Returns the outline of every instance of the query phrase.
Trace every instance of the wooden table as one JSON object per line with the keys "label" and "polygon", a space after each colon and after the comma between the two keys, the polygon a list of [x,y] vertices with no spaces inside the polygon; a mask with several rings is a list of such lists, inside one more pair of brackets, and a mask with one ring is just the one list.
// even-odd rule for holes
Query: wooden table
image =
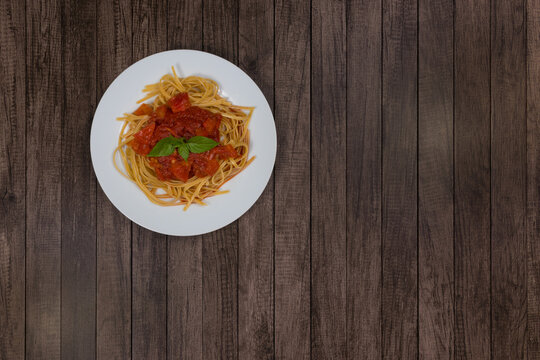
{"label": "wooden table", "polygon": [[[0,11],[0,200],[0,359],[203,359],[226,358],[257,359],[540,359],[540,2],[536,0],[390,0],[376,1],[194,0],[186,1],[128,0],[102,1],[1,0]],[[89,133],[95,106],[112,80],[134,61],[160,51],[181,48],[202,49],[235,62],[258,82],[273,109],[278,133],[278,151],[274,174],[262,197],[248,213],[230,226],[205,236],[178,238],[155,234],[130,222],[111,205],[95,180],[89,152]]]}

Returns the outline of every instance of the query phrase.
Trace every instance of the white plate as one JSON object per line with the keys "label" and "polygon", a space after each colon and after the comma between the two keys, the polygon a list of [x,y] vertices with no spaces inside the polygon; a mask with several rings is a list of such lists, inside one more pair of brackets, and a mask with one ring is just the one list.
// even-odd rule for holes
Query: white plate
{"label": "white plate", "polygon": [[[251,78],[235,65],[224,59],[208,53],[190,50],[174,50],[158,53],[143,59],[130,66],[115,79],[104,94],[95,112],[91,131],[90,148],[93,166],[98,180],[103,190],[112,203],[126,216],[137,224],[153,231],[169,235],[186,236],[206,233],[222,228],[242,216],[256,201],[263,191],[271,175],[275,160],[277,143],[275,125],[271,110],[262,92]],[[183,206],[166,207],[153,204],[136,185],[117,172],[113,165],[112,156],[117,143],[122,123],[115,119],[124,113],[134,111],[137,107],[136,101],[143,97],[142,89],[147,84],[156,83],[165,73],[170,73],[173,65],[180,77],[196,75],[213,79],[220,85],[222,95],[235,104],[255,107],[249,127],[250,133],[250,145],[249,156],[256,156],[255,160],[237,176],[222,187],[230,193],[206,199],[207,206],[193,204],[187,211],[183,211]]]}

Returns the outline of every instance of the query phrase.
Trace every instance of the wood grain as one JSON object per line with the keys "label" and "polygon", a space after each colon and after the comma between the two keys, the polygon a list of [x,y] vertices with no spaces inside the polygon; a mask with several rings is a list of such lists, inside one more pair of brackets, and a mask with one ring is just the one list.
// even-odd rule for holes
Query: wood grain
{"label": "wood grain", "polygon": [[203,251],[203,358],[216,358],[235,359],[238,355],[237,326],[237,237],[236,224],[232,223],[219,232],[204,236]]}
{"label": "wood grain", "polygon": [[184,238],[168,237],[168,251],[169,255],[168,262],[167,305],[167,357],[174,359],[202,359],[202,323],[203,319],[202,302],[202,236]]}
{"label": "wood grain", "polygon": [[419,293],[418,298],[419,330],[419,359],[454,359],[454,256],[453,157],[453,2],[448,0],[432,1],[419,0],[419,29],[418,117],[418,206],[419,226],[418,243]]}
{"label": "wood grain", "polygon": [[382,358],[381,343],[381,188],[382,184],[381,173],[382,136],[381,103],[382,40],[381,36],[382,14],[382,1],[364,0],[348,1],[347,16],[347,115],[347,200],[347,322],[347,351],[348,359],[356,359],[359,353],[369,359],[378,359]]}
{"label": "wood grain", "polygon": [[345,2],[329,2],[323,0],[312,2],[311,119],[311,193],[316,195],[311,198],[311,319],[312,359],[328,359],[345,358],[347,345],[346,326],[346,255],[347,248],[346,225],[346,88],[342,85],[346,84],[345,27]]}
{"label": "wood grain", "polygon": [[61,130],[63,102],[63,85],[58,76],[61,72],[62,65],[61,56],[61,9],[56,1],[30,1],[26,7],[27,40],[26,49],[26,66],[27,82],[26,113],[27,149],[31,149],[32,156],[27,156],[26,211],[26,342],[25,350],[26,358],[39,358],[56,359],[60,358],[61,328],[60,314],[61,310],[61,180],[62,176],[60,156],[62,147]]}
{"label": "wood grain", "polygon": [[223,1],[213,0],[203,0],[203,37],[204,51],[210,52],[226,59],[234,63],[238,62],[238,26],[239,22],[238,15],[239,5],[238,0],[227,0]]}
{"label": "wood grain", "polygon": [[25,200],[26,172],[26,116],[25,105],[26,101],[25,84],[26,79],[25,62],[20,60],[25,58],[25,6],[19,1],[5,1],[0,3],[0,75],[0,86],[2,93],[0,100],[0,137],[0,330],[0,359],[22,359],[25,355],[25,223],[26,204]]}
{"label": "wood grain", "polygon": [[275,335],[275,357],[279,359],[310,359],[310,218],[310,184],[306,179],[310,179],[310,10],[308,2],[298,2],[293,6],[289,1],[276,0],[275,7],[275,117],[279,149],[275,165]]}
{"label": "wood grain", "polygon": [[[238,258],[238,323],[239,359],[274,359],[274,353],[274,205],[274,180],[272,176],[265,190],[253,207],[238,220],[239,253]],[[274,79],[274,3],[270,0],[239,0],[239,32],[238,37],[239,65],[260,87],[271,107],[273,107]]]}
{"label": "wood grain", "polygon": [[383,261],[382,315],[383,323],[382,336],[383,358],[415,359],[418,355],[417,322],[417,153],[417,4],[415,0],[392,1],[387,0],[383,2],[383,80],[382,84],[383,100],[382,207],[382,251]]}
{"label": "wood grain", "polygon": [[166,277],[167,267],[167,246],[166,237],[149,231],[137,226],[133,225],[132,262],[132,359],[166,358],[167,348],[167,281]]}
{"label": "wood grain", "polygon": [[[97,192],[97,275],[96,352],[96,359],[125,359],[131,357],[131,222],[113,206],[99,186]],[[96,71],[97,79],[97,100],[101,97],[106,89],[118,74],[131,63],[132,45],[132,33],[131,0],[117,0],[113,1],[99,1],[97,5],[97,67]]]}
{"label": "wood grain", "polygon": [[492,258],[492,359],[524,359],[527,355],[526,327],[527,323],[527,295],[526,232],[526,73],[525,10],[525,1],[492,1],[491,22],[491,135],[491,158],[492,240],[491,244]]}
{"label": "wood grain", "polygon": [[[132,223],[132,359],[158,359],[165,358],[167,354],[167,266],[168,257],[166,236],[149,231]],[[133,62],[154,53],[166,50],[167,44],[167,18],[166,7],[162,6],[162,2],[157,0],[133,0],[132,20],[133,32]]]}
{"label": "wood grain", "polygon": [[97,323],[96,356],[97,359],[121,359],[130,358],[132,345],[131,338],[131,304],[131,229],[130,222],[112,206],[105,196],[99,189],[97,206],[98,218],[97,237],[98,241],[97,248],[97,256],[98,260],[97,269]]}
{"label": "wood grain", "polygon": [[455,103],[454,145],[455,169],[455,342],[456,359],[490,359],[490,194],[490,54],[489,1],[484,0],[473,2],[458,0],[455,4],[455,67],[454,71]]}
{"label": "wood grain", "polygon": [[61,359],[95,359],[96,327],[96,182],[92,169],[89,148],[89,136],[96,100],[96,6],[94,1],[63,1],[62,21],[63,35],[63,47],[62,66],[65,104],[62,115],[62,189],[61,193],[62,205],[62,218],[61,307]]}
{"label": "wood grain", "polygon": [[203,6],[203,0],[194,0],[185,2],[169,1],[167,11],[167,44],[169,49],[191,49],[202,50]]}
{"label": "wood grain", "polygon": [[527,215],[527,262],[528,266],[527,273],[528,284],[527,289],[528,304],[527,309],[527,324],[528,340],[527,349],[528,359],[540,359],[540,140],[540,89],[538,85],[540,81],[540,2],[527,1],[527,63],[528,67],[527,82]]}
{"label": "wood grain", "polygon": [[[167,357],[173,359],[203,359],[202,334],[202,237],[176,237],[168,236],[167,299]],[[167,43],[168,49],[202,49],[202,37],[203,15],[202,10],[203,0],[184,2],[169,1],[167,15]]]}

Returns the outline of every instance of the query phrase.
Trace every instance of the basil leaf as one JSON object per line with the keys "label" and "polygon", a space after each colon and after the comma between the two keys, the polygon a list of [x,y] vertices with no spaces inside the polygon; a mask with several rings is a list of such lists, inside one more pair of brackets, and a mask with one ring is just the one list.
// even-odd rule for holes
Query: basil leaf
{"label": "basil leaf", "polygon": [[150,157],[170,156],[176,148],[179,155],[187,161],[190,153],[201,153],[210,150],[219,144],[217,142],[209,138],[201,136],[195,136],[186,141],[184,138],[177,138],[170,136],[161,140],[157,143],[148,155]]}
{"label": "basil leaf", "polygon": [[178,153],[183,159],[187,161],[189,156],[190,151],[189,150],[187,145],[186,144],[182,144],[178,146],[177,147]]}
{"label": "basil leaf", "polygon": [[189,149],[192,153],[201,153],[209,150],[213,148],[219,144],[215,141],[209,138],[201,136],[196,136],[191,138],[187,141],[187,145]]}
{"label": "basil leaf", "polygon": [[177,146],[182,145],[179,139],[170,136],[163,139],[158,142],[150,152],[147,156],[152,157],[167,156],[172,154]]}

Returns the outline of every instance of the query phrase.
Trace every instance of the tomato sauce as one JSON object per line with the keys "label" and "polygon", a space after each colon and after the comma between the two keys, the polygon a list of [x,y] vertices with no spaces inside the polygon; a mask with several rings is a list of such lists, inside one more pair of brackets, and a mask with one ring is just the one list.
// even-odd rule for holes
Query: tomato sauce
{"label": "tomato sauce", "polygon": [[[195,136],[204,136],[210,138],[219,143],[220,139],[219,128],[222,116],[196,106],[191,106],[187,93],[180,93],[169,100],[167,104],[161,106],[154,110],[148,104],[142,104],[133,114],[138,115],[150,115],[150,119],[147,125],[134,135],[134,139],[128,144],[137,154],[146,156],[161,139],[171,136],[188,139]],[[169,156],[149,157],[150,164],[154,169],[158,178],[163,181],[168,180],[181,180],[185,182],[192,176],[204,177],[213,175],[219,168],[219,161],[239,157],[238,152],[230,145],[219,145],[210,150],[199,154],[191,153],[186,161],[175,151]]]}

